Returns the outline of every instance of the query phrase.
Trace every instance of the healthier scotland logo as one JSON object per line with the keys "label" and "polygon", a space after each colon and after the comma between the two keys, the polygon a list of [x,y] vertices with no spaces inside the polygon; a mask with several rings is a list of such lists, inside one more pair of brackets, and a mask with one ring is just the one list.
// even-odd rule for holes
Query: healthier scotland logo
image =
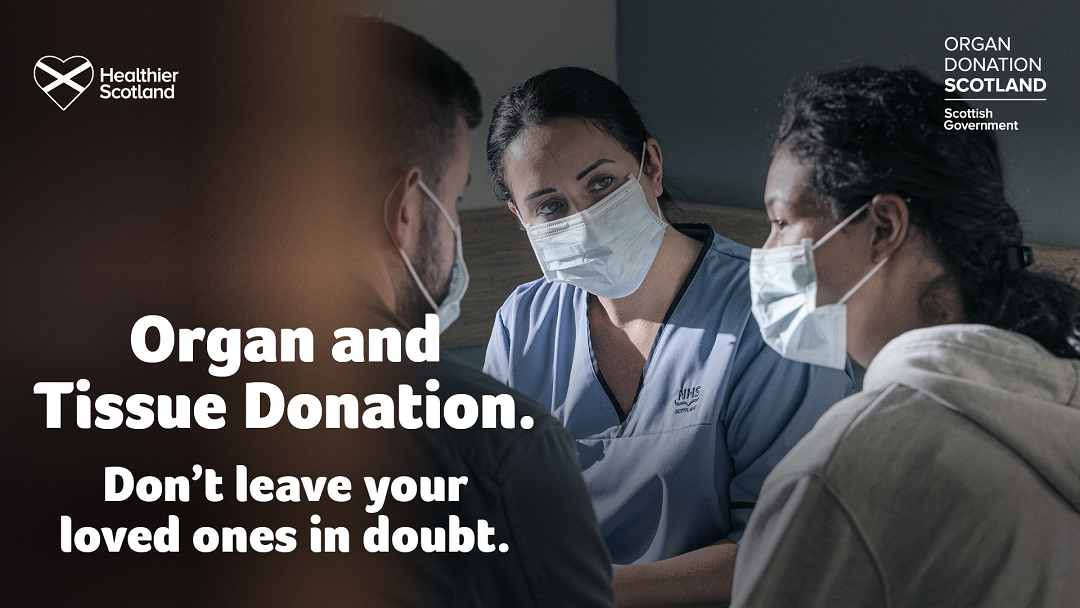
{"label": "healthier scotland logo", "polygon": [[39,88],[62,110],[66,110],[89,86],[93,82],[94,75],[93,64],[85,57],[76,55],[62,60],[54,56],[44,56],[36,62],[34,70],[34,79]]}
{"label": "healthier scotland logo", "polygon": [[[156,68],[138,68],[126,70],[111,67],[99,69],[100,98],[107,100],[154,100],[175,99],[176,87],[179,72]],[[34,76],[36,84],[62,110],[66,110],[91,84],[95,77],[93,64],[86,57],[78,55],[63,59],[53,56],[44,56],[35,63]]]}

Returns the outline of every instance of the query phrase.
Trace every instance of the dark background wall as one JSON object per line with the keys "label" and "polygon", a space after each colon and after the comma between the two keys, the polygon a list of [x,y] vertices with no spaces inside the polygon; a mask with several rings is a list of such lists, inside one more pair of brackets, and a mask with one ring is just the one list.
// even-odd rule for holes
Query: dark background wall
{"label": "dark background wall", "polygon": [[[1052,245],[1080,247],[1080,4],[1074,0],[1043,0],[1021,3],[961,1],[881,4],[852,0],[813,3],[790,0],[767,2],[724,2],[685,0],[662,4],[649,0],[619,0],[617,7],[617,55],[619,82],[635,100],[664,148],[665,170],[689,201],[759,208],[770,158],[769,147],[783,93],[793,80],[808,72],[818,72],[853,63],[870,63],[885,67],[916,66],[938,79],[946,78],[944,57],[961,55],[1042,57],[1042,73],[979,74],[983,76],[1038,76],[1047,80],[1046,102],[973,102],[974,107],[992,108],[995,120],[1019,122],[1019,131],[998,133],[1006,169],[1006,188],[1023,221],[1028,241]],[[1011,52],[963,53],[945,51],[944,40],[949,36],[1010,36]]]}

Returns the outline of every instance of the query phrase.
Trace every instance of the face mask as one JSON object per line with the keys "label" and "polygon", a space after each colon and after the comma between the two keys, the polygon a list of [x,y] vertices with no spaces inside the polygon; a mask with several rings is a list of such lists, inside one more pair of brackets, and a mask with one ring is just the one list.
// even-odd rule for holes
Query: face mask
{"label": "face mask", "polygon": [[835,304],[816,306],[817,282],[812,250],[820,246],[870,206],[866,203],[831,230],[815,244],[811,245],[813,239],[803,239],[800,245],[752,250],[749,271],[752,311],[765,342],[786,359],[838,369],[846,368],[846,301],[886,263],[888,256],[880,262]]}
{"label": "face mask", "polygon": [[640,183],[645,156],[644,149],[637,179],[630,174],[626,183],[592,206],[574,215],[534,226],[525,226],[528,236],[547,281],[567,282],[596,296],[613,299],[628,296],[639,288],[654,261],[662,241],[666,224],[651,209]]}
{"label": "face mask", "polygon": [[466,292],[469,281],[469,275],[463,257],[460,227],[454,223],[444,206],[421,179],[418,183],[425,194],[437,205],[443,216],[450,224],[454,232],[456,240],[456,257],[452,268],[448,292],[442,303],[437,305],[425,286],[403,250],[398,249],[407,267],[419,289],[439,318],[441,335],[460,315],[460,302]]}

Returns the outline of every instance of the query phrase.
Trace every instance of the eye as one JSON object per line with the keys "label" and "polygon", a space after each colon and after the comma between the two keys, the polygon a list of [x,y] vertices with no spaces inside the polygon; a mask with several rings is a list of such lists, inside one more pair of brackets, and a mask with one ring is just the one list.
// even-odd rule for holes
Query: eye
{"label": "eye", "polygon": [[546,201],[536,207],[535,212],[534,210],[535,215],[542,217],[552,216],[560,212],[564,207],[563,201],[556,199],[552,200]]}
{"label": "eye", "polygon": [[790,225],[790,222],[779,218],[777,219],[773,219],[769,221],[776,226],[780,230],[789,225]]}
{"label": "eye", "polygon": [[606,189],[612,185],[614,178],[610,176],[602,176],[593,181],[590,187],[591,191],[601,191]]}

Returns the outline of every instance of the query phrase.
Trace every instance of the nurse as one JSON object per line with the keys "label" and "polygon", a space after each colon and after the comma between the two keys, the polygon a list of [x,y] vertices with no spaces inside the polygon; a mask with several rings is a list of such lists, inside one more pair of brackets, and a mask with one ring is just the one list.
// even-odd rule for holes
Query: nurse
{"label": "nurse", "polygon": [[1024,246],[1019,218],[1005,198],[998,147],[990,131],[946,131],[940,123],[947,110],[968,111],[966,102],[944,100],[944,86],[911,69],[892,71],[862,67],[815,77],[788,95],[765,191],[765,205],[773,226],[765,249],[752,252],[750,273],[755,316],[773,347],[799,360],[827,360],[846,349],[857,362],[868,365],[863,391],[836,404],[768,476],[745,534],[736,569],[733,606],[773,607],[1076,606],[1080,587],[1080,291],[1030,269],[1032,251]]}
{"label": "nurse", "polygon": [[727,603],[738,544],[766,474],[830,406],[853,390],[846,358],[829,367],[787,361],[765,345],[750,312],[749,249],[723,238],[704,225],[672,227],[665,222],[657,199],[663,195],[663,156],[626,94],[613,82],[589,70],[564,66],[535,76],[497,101],[488,141],[488,157],[496,192],[526,229],[545,277],[517,288],[498,312],[486,355],[485,372],[547,405],[577,441],[582,472],[615,567],[614,584],[620,606]]}

